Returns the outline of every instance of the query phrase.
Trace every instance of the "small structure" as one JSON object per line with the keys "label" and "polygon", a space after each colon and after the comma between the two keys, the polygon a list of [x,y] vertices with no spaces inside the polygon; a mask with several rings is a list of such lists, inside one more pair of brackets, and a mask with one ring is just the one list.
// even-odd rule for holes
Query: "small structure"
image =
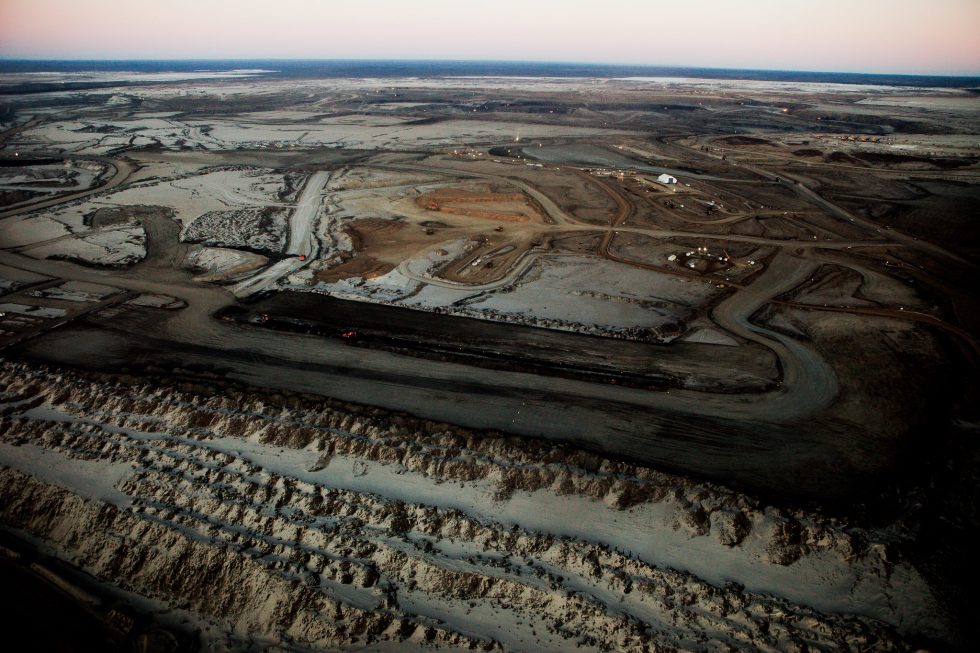
{"label": "small structure", "polygon": [[657,181],[662,184],[677,184],[677,179],[670,175],[666,174],[662,174],[658,176]]}

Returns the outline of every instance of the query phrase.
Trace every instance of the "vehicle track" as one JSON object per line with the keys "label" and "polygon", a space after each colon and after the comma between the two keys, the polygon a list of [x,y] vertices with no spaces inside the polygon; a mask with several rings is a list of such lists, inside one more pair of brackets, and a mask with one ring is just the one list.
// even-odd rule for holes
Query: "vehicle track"
{"label": "vehicle track", "polygon": [[[395,355],[384,351],[349,347],[333,340],[258,329],[212,319],[216,311],[235,302],[227,290],[172,276],[93,270],[62,261],[34,261],[9,252],[1,252],[0,262],[43,274],[107,284],[134,291],[173,295],[187,301],[188,307],[168,315],[157,324],[130,327],[124,320],[97,335],[109,349],[140,347],[157,339],[158,347],[192,348],[183,358],[222,367],[228,375],[256,385],[319,393],[380,406],[424,413],[437,419],[484,428],[499,428],[517,434],[562,438],[574,436],[610,452],[708,474],[740,478],[744,482],[784,486],[798,461],[825,454],[827,445],[816,431],[805,437],[791,424],[821,419],[837,388],[833,372],[800,342],[751,324],[751,315],[762,305],[806,279],[806,265],[792,264],[789,256],[777,257],[778,280],[775,272],[763,278],[763,286],[740,288],[715,311],[722,326],[749,340],[764,343],[780,356],[786,375],[781,386],[769,392],[746,395],[677,390],[662,393],[549,377],[543,389],[541,376],[499,371],[489,378],[484,370],[462,365]],[[794,455],[786,457],[779,453],[792,432]],[[741,453],[736,466],[732,457],[731,438],[737,436]],[[825,483],[845,485],[829,476],[811,481],[826,489]],[[576,229],[596,229],[595,225],[578,225]],[[163,349],[155,355],[170,358]],[[796,489],[807,491],[801,480]]]}

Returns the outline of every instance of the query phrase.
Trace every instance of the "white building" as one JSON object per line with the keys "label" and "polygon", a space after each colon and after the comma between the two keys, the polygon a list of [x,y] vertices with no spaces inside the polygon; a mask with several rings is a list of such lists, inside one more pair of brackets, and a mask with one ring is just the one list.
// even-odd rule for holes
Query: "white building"
{"label": "white building", "polygon": [[658,182],[662,184],[677,184],[677,179],[671,175],[665,174],[661,174],[657,179]]}

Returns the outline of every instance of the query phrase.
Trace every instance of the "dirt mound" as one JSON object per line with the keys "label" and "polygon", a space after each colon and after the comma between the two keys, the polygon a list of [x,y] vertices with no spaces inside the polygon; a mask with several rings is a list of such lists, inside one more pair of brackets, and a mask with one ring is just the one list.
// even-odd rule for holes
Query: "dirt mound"
{"label": "dirt mound", "polygon": [[973,158],[926,157],[921,156],[883,152],[858,152],[854,156],[869,163],[887,166],[894,166],[913,167],[923,169],[935,168],[944,169],[953,169],[976,164],[979,159]]}
{"label": "dirt mound", "polygon": [[6,207],[33,199],[42,195],[42,193],[38,192],[23,190],[14,190],[12,191],[0,191],[0,206]]}
{"label": "dirt mound", "polygon": [[825,157],[825,161],[829,163],[841,163],[855,165],[866,165],[862,161],[847,153],[839,151],[834,151]]}
{"label": "dirt mound", "polygon": [[767,140],[749,136],[731,136],[721,139],[724,142],[733,145],[771,145],[771,143]]}
{"label": "dirt mound", "polygon": [[[419,207],[427,210],[487,220],[510,222],[528,222],[533,212],[529,199],[522,193],[505,193],[472,191],[460,189],[441,189],[418,196],[415,201]],[[470,204],[486,205],[495,204],[501,205],[497,209],[485,208],[465,208]],[[519,208],[519,212],[512,209]]]}
{"label": "dirt mound", "polygon": [[199,243],[214,247],[243,248],[265,254],[280,254],[285,246],[288,221],[288,212],[280,207],[270,206],[221,211],[208,211],[184,227],[181,239],[185,242]]}
{"label": "dirt mound", "polygon": [[332,283],[346,279],[353,278],[373,279],[388,273],[394,269],[394,265],[377,259],[369,255],[361,254],[327,270],[319,271],[314,275],[317,280],[326,283]]}
{"label": "dirt mound", "polygon": [[150,218],[158,217],[171,218],[174,214],[174,209],[170,207],[149,205],[132,205],[126,206],[103,207],[83,215],[83,223],[87,226],[97,228],[127,223],[132,220],[140,221]]}
{"label": "dirt mound", "polygon": [[403,221],[378,218],[363,218],[349,222],[348,226],[363,234],[369,234],[389,235],[397,232],[406,226]]}
{"label": "dirt mound", "polygon": [[388,241],[393,240],[396,234],[403,230],[406,225],[404,221],[378,218],[364,218],[349,222],[344,226],[344,230],[351,239],[352,247],[355,252],[360,252],[374,245]]}

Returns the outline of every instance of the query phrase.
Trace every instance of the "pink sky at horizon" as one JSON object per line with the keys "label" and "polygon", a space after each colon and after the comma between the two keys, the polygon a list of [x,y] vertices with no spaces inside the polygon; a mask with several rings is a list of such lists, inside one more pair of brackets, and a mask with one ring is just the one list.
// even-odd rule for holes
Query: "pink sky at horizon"
{"label": "pink sky at horizon", "polygon": [[251,59],[282,58],[524,60],[885,73],[980,75],[980,0],[682,0],[674,3],[633,0],[589,4],[564,0],[429,1],[363,0],[359,3],[309,0],[0,0],[0,56],[8,58],[118,59]]}

